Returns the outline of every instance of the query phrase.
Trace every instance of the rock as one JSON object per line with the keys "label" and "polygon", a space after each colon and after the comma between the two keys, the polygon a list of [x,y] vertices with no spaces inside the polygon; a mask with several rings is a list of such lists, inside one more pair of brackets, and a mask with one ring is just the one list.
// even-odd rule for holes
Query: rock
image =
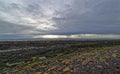
{"label": "rock", "polygon": [[104,68],[100,65],[96,65],[97,68]]}
{"label": "rock", "polygon": [[104,54],[103,59],[107,60],[111,58],[110,57],[109,55],[105,55]]}
{"label": "rock", "polygon": [[60,71],[64,68],[61,67],[56,70]]}
{"label": "rock", "polygon": [[25,65],[24,70],[29,71],[31,68],[31,66],[27,65],[29,66],[26,66]]}
{"label": "rock", "polygon": [[116,72],[120,72],[120,68],[118,67],[117,67],[113,70]]}
{"label": "rock", "polygon": [[71,61],[70,60],[66,60],[61,62],[66,65],[70,65]]}
{"label": "rock", "polygon": [[67,67],[63,69],[63,72],[70,72],[71,71],[69,67]]}
{"label": "rock", "polygon": [[42,72],[37,72],[34,74],[42,74]]}
{"label": "rock", "polygon": [[86,65],[93,60],[89,58],[89,59],[86,60],[82,62],[82,65]]}
{"label": "rock", "polygon": [[45,65],[40,65],[39,67],[41,68],[45,68],[47,66]]}
{"label": "rock", "polygon": [[114,53],[113,52],[112,57],[116,57],[118,56]]}
{"label": "rock", "polygon": [[54,66],[49,69],[47,70],[50,71],[55,70],[57,67],[58,66]]}
{"label": "rock", "polygon": [[47,74],[49,73],[45,73],[43,74]]}
{"label": "rock", "polygon": [[45,60],[46,58],[44,55],[43,57],[39,57],[39,60]]}

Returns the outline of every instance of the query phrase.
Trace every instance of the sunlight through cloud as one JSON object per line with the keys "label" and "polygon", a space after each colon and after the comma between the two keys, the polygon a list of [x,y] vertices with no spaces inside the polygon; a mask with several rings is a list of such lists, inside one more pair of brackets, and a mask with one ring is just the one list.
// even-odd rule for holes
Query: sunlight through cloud
{"label": "sunlight through cloud", "polygon": [[92,39],[96,39],[99,38],[97,39],[102,38],[115,39],[120,39],[120,35],[110,34],[77,34],[75,35],[37,35],[32,37],[35,38],[54,38],[52,39],[57,38],[83,38]]}

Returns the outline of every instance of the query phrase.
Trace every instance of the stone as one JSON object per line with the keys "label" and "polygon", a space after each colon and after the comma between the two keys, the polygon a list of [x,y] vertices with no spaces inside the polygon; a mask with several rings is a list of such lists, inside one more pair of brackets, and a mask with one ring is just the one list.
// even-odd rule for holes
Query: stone
{"label": "stone", "polygon": [[37,72],[34,74],[42,74],[42,72]]}
{"label": "stone", "polygon": [[57,67],[58,66],[54,66],[49,69],[47,70],[50,71],[55,70]]}
{"label": "stone", "polygon": [[70,65],[71,61],[70,60],[66,60],[61,62],[66,65]]}
{"label": "stone", "polygon": [[112,57],[116,57],[118,56],[114,53],[113,52]]}
{"label": "stone", "polygon": [[45,68],[47,66],[45,65],[40,65],[39,67],[41,68]]}
{"label": "stone", "polygon": [[71,71],[69,67],[67,67],[63,69],[63,72],[70,72]]}
{"label": "stone", "polygon": [[89,58],[89,59],[86,60],[82,62],[82,65],[86,65],[93,60]]}
{"label": "stone", "polygon": [[100,65],[95,66],[98,68],[104,68]]}
{"label": "stone", "polygon": [[45,73],[43,74],[47,74],[49,73]]}

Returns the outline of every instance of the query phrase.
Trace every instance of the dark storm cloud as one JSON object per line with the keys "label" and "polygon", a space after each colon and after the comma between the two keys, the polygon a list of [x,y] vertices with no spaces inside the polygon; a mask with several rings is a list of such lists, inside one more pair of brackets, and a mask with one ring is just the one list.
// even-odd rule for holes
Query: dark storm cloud
{"label": "dark storm cloud", "polygon": [[[58,26],[62,28],[63,30],[62,29],[63,33],[65,31],[71,32],[74,31],[80,33],[118,33],[119,35],[120,31],[119,33],[120,23],[120,8],[119,10],[120,6],[120,1],[116,0],[112,1],[114,0],[99,0],[101,1],[93,0],[91,1],[85,0],[86,2],[83,1],[83,2],[80,0],[81,1],[76,0],[71,7],[71,8],[69,11],[65,11],[68,13],[64,14],[64,13],[60,15],[64,15],[63,14],[65,15],[61,18],[55,18],[55,19],[59,24]],[[79,7],[80,6],[82,7]]]}

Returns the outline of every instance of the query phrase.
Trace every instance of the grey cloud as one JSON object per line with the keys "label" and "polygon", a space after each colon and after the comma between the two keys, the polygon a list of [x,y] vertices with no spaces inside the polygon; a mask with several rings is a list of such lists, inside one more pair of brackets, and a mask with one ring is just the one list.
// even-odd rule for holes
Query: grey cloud
{"label": "grey cloud", "polygon": [[119,17],[120,13],[120,8],[119,10],[120,6],[120,1],[116,0],[112,1],[114,0],[99,0],[101,1],[95,0],[89,0],[91,1],[87,0],[84,1],[80,0],[75,0],[75,1],[72,6],[71,4],[71,9],[69,11],[65,11],[68,13],[61,13],[61,18],[54,18],[54,20],[56,20],[59,25],[58,26],[62,29],[63,33],[64,31],[71,32],[69,31],[73,32],[72,31],[80,33],[118,33],[119,35],[120,22],[120,18],[119,20],[120,16]]}
{"label": "grey cloud", "polygon": [[[82,33],[99,33],[104,34],[102,33],[108,34],[106,33],[120,34],[120,30],[119,32],[120,26],[120,1],[118,0],[67,0],[69,1],[63,0],[21,0],[9,0],[11,1],[5,0],[0,0],[0,33],[24,33],[29,34],[33,33],[38,34],[59,34]],[[2,22],[3,20],[4,22],[4,23]]]}
{"label": "grey cloud", "polygon": [[[34,1],[36,2],[29,1],[28,3],[28,0],[23,0],[16,2],[11,2],[7,3],[6,0],[5,1],[1,1],[1,3],[5,4],[2,6],[4,6],[3,10],[0,11],[1,15],[0,16],[2,17],[1,20],[13,23],[19,25],[25,25],[30,26],[35,28],[36,26],[36,30],[43,30],[47,31],[48,30],[57,29],[57,27],[55,27],[55,23],[56,22],[52,21],[52,17],[54,16],[54,11],[49,10],[49,8],[45,6],[44,7],[44,3],[39,4],[39,1],[37,0]],[[17,0],[13,0],[15,1]],[[9,19],[10,18],[12,19]]]}
{"label": "grey cloud", "polygon": [[3,21],[0,21],[0,34],[29,34],[40,33],[44,33],[44,31],[38,30],[37,30],[33,27],[30,26],[20,25],[15,24]]}

